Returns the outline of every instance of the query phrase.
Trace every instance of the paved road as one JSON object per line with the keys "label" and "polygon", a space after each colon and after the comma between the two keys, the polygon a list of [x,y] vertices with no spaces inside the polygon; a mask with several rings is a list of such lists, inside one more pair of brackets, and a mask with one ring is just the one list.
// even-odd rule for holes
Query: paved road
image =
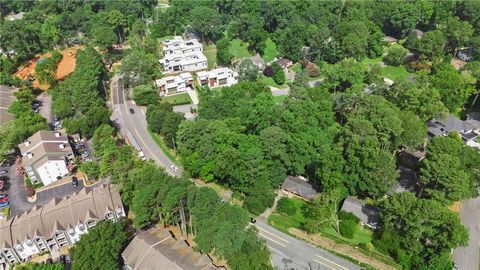
{"label": "paved road", "polygon": [[277,269],[282,270],[351,270],[360,270],[360,267],[344,259],[331,254],[327,252],[279,231],[271,227],[259,219],[255,225],[259,232],[259,236],[265,239],[266,243],[272,254],[272,262]]}
{"label": "paved road", "polygon": [[[145,113],[142,108],[136,105],[125,97],[123,88],[119,82],[119,77],[115,76],[112,80],[111,99],[113,106],[113,112],[111,118],[111,120],[115,122],[120,129],[121,134],[125,137],[132,136],[138,144],[148,159],[152,159],[160,166],[164,167],[168,173],[174,176],[178,176],[181,175],[181,169],[176,173],[173,172],[170,167],[175,164],[165,155],[148,133]],[[129,113],[129,109],[134,109],[134,114]]]}
{"label": "paved road", "polygon": [[459,247],[455,249],[454,254],[454,261],[459,270],[479,270],[479,259],[480,255],[479,248],[480,243],[479,236],[480,208],[480,197],[476,197],[478,198],[468,200],[463,203],[460,213],[460,217],[463,223],[467,228],[469,232],[469,239],[468,246],[464,247]]}
{"label": "paved road", "polygon": [[14,95],[12,94],[17,90],[16,88],[2,85],[0,85],[0,126],[4,124],[13,118],[7,111],[10,105],[15,99]]}

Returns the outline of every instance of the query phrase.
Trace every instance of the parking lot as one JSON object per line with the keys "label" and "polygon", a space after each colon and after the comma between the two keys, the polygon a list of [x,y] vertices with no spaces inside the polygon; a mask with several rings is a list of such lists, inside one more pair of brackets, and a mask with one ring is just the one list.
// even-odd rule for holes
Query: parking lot
{"label": "parking lot", "polygon": [[12,119],[12,116],[7,112],[8,108],[10,105],[15,99],[14,95],[13,94],[16,90],[16,88],[7,86],[0,85],[0,126],[4,124],[8,121]]}
{"label": "parking lot", "polygon": [[27,197],[23,177],[15,174],[15,166],[13,165],[9,167],[0,167],[0,169],[8,169],[8,185],[5,191],[8,195],[10,211],[10,215],[14,216],[29,210],[36,205],[45,205],[54,198],[62,198],[72,194],[84,188],[84,184],[83,179],[79,179],[78,187],[73,187],[71,181],[71,177],[67,177],[52,184],[52,187],[42,187],[36,194],[37,200],[32,203],[27,200]]}
{"label": "parking lot", "polygon": [[45,92],[43,92],[43,93],[38,96],[37,96],[36,100],[40,103],[39,109],[39,113],[47,120],[47,122],[51,127],[53,124],[52,104],[52,99],[51,95]]}

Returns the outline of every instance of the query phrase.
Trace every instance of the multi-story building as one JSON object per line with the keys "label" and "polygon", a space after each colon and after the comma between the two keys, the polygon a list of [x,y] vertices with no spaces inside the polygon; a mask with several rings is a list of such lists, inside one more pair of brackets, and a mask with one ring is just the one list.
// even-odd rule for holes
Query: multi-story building
{"label": "multi-story building", "polygon": [[186,71],[194,71],[204,69],[208,67],[207,59],[203,53],[203,46],[199,43],[197,39],[193,39],[183,40],[183,38],[179,36],[175,36],[173,39],[169,40],[163,41],[163,53],[164,57],[159,61],[165,74]]}
{"label": "multi-story building", "polygon": [[50,202],[43,206],[36,206],[30,210],[19,215],[5,220],[0,220],[0,269],[6,269],[10,265],[20,262],[28,261],[32,255],[48,252],[73,245],[80,240],[81,235],[85,234],[101,220],[109,220],[114,222],[121,218],[126,216],[124,211],[122,202],[119,194],[112,185],[104,184],[96,188],[91,189],[85,188],[70,196],[63,198],[54,198]]}
{"label": "multi-story building", "polygon": [[207,86],[211,88],[230,86],[236,84],[238,81],[238,73],[228,68],[223,67],[215,69],[209,71],[205,71],[197,72],[197,80],[199,85],[203,86]]}
{"label": "multi-story building", "polygon": [[155,81],[155,85],[159,90],[161,96],[174,94],[187,91],[187,88],[193,88],[194,79],[190,73],[182,73],[175,76],[169,76]]}
{"label": "multi-story building", "polygon": [[22,164],[27,175],[33,183],[41,182],[45,185],[51,184],[69,173],[68,167],[74,158],[74,154],[66,135],[59,132],[49,131],[39,131],[33,135],[24,142],[18,145],[22,155]]}

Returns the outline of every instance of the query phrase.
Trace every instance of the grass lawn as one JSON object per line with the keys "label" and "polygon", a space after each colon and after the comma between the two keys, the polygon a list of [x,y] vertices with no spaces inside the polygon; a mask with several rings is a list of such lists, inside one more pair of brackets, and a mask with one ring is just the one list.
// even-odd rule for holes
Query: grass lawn
{"label": "grass lawn", "polygon": [[163,41],[171,39],[173,39],[174,36],[172,35],[168,35],[163,37],[162,37],[157,40],[162,41]]}
{"label": "grass lawn", "polygon": [[302,68],[300,63],[296,63],[290,67],[289,66],[289,70],[294,72],[297,73],[301,72]]}
{"label": "grass lawn", "polygon": [[302,208],[303,208],[305,204],[304,200],[293,198],[294,203],[297,209],[295,215],[289,216],[275,212],[270,215],[268,219],[269,224],[282,231],[288,233],[288,229],[292,227],[295,228],[301,228],[305,221],[305,218],[303,214]]}
{"label": "grass lawn", "polygon": [[[406,78],[410,76],[411,74],[404,67],[400,66],[401,67],[387,65],[387,66],[383,67],[382,71],[382,75],[394,81],[399,78]],[[380,64],[382,61],[382,57],[372,59],[368,58],[366,58],[360,62],[364,63],[363,64],[367,65]]]}
{"label": "grass lawn", "polygon": [[155,142],[167,156],[171,161],[175,163],[176,161],[175,152],[171,149],[168,148],[164,143],[162,138],[157,134],[149,130],[148,131],[149,133],[152,138]]}
{"label": "grass lawn", "polygon": [[346,238],[342,236],[339,234],[337,234],[333,227],[326,228],[321,231],[324,235],[330,238],[337,238],[349,243],[355,245],[362,243],[367,243],[372,241],[373,233],[371,230],[363,228],[364,227],[359,226],[352,239]]}
{"label": "grass lawn", "polygon": [[260,75],[257,81],[260,82],[261,82],[268,86],[271,86],[279,88],[286,86],[284,85],[279,85],[274,81],[272,77],[267,77],[262,74],[263,75]]}
{"label": "grass lawn", "polygon": [[283,95],[281,96],[274,96],[273,99],[275,104],[279,105],[283,103],[287,98],[289,96]]}
{"label": "grass lawn", "polygon": [[175,105],[191,104],[192,102],[188,93],[187,93],[176,94],[178,95],[167,96],[163,97],[162,102],[165,103],[169,103]]}
{"label": "grass lawn", "polygon": [[217,50],[215,44],[210,44],[212,45],[203,45],[203,48],[204,54],[207,58],[208,63],[208,67],[209,69],[213,68],[216,64],[216,56]]}
{"label": "grass lawn", "polygon": [[269,38],[268,38],[265,43],[264,54],[262,57],[265,62],[267,63],[273,61],[274,57],[275,58],[278,53],[276,44]]}
{"label": "grass lawn", "polygon": [[248,47],[246,43],[245,43],[241,40],[237,38],[230,41],[230,52],[234,57],[238,59],[252,56],[252,54],[248,51]]}

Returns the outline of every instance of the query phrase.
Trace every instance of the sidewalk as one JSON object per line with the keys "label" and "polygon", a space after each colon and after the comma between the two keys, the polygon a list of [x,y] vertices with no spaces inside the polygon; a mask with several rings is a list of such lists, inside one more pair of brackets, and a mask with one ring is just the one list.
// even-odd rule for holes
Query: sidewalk
{"label": "sidewalk", "polygon": [[189,95],[191,99],[193,104],[196,105],[200,104],[199,103],[199,100],[197,94],[195,90],[188,87],[187,88],[187,92]]}

